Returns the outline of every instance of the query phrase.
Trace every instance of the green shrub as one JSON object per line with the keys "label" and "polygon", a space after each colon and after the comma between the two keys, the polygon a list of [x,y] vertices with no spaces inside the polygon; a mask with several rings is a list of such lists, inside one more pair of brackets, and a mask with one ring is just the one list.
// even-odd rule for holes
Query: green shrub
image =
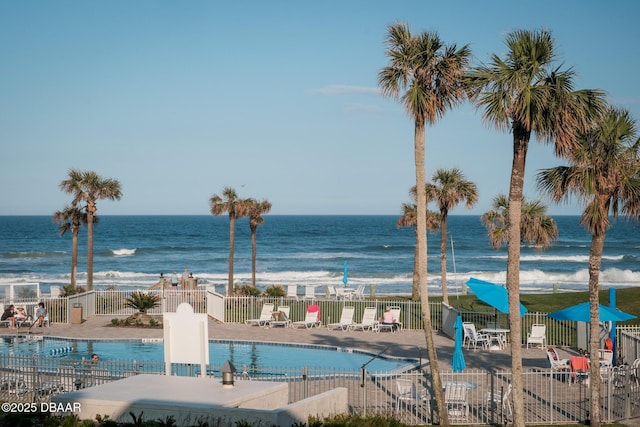
{"label": "green shrub", "polygon": [[286,292],[283,286],[281,285],[275,285],[266,289],[265,294],[270,297],[284,297],[286,296]]}
{"label": "green shrub", "polygon": [[161,301],[161,297],[157,294],[153,294],[141,291],[132,291],[131,296],[125,299],[125,305],[132,308],[136,309],[140,312],[145,314],[148,309],[154,308],[160,305]]}
{"label": "green shrub", "polygon": [[111,323],[113,326],[117,326],[120,322],[121,321],[117,318],[113,318],[111,321]]}
{"label": "green shrub", "polygon": [[244,285],[236,289],[236,295],[245,296],[251,296],[256,297],[261,295],[261,291],[255,287],[250,285]]}

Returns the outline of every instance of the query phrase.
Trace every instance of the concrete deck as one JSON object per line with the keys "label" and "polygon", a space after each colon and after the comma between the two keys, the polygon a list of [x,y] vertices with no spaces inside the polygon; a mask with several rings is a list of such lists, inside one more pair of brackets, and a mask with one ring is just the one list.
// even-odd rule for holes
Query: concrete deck
{"label": "concrete deck", "polygon": [[[324,328],[301,329],[269,328],[239,324],[225,324],[209,319],[209,339],[222,339],[246,341],[257,341],[322,345],[353,348],[375,353],[384,351],[384,355],[428,360],[424,331],[381,332],[328,330]],[[31,334],[38,335],[82,339],[124,339],[163,338],[163,329],[111,327],[111,317],[103,316],[94,316],[87,319],[81,324],[53,324],[49,327],[32,327]],[[503,350],[490,352],[479,349],[475,352],[464,349],[467,368],[488,369],[508,369],[511,365],[509,346]],[[448,369],[454,346],[453,340],[438,332],[434,337],[438,353],[438,359],[442,370]],[[539,348],[522,349],[524,368],[549,368],[546,352]],[[24,335],[28,333],[27,327],[16,330],[0,327],[0,335]],[[567,357],[573,353],[558,349],[560,357]]]}

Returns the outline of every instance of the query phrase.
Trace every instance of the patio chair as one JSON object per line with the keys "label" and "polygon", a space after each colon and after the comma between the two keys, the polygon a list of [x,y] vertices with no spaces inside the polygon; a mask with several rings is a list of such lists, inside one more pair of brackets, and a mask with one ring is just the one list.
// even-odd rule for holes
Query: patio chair
{"label": "patio chair", "polygon": [[269,324],[269,326],[274,327],[285,327],[285,328],[290,326],[291,322],[289,315],[290,311],[290,306],[279,306],[277,311],[274,314],[274,319]]}
{"label": "patio chair", "polygon": [[490,343],[490,339],[489,335],[478,333],[473,323],[465,322],[463,325],[465,332],[465,336],[468,336],[467,343],[467,349],[470,349],[472,343],[473,345],[473,351],[475,352],[478,344],[482,344],[481,345],[484,350],[488,349]]}
{"label": "patio chair", "polygon": [[529,344],[539,344],[543,349],[546,348],[546,325],[542,324],[533,324],[530,331],[527,336],[527,340],[526,347],[529,348]]}
{"label": "patio chair", "polygon": [[551,370],[555,372],[568,370],[569,366],[569,359],[561,359],[558,354],[554,347],[547,347],[546,351],[547,357],[549,361]]}
{"label": "patio chair", "polygon": [[299,299],[297,293],[297,285],[288,285],[287,288],[287,298],[292,299],[298,300]]}
{"label": "patio chair", "polygon": [[506,425],[512,414],[511,397],[512,389],[512,385],[513,384],[509,383],[506,389],[499,393],[495,393],[487,392],[487,401],[489,405],[491,411],[496,411],[500,406],[501,410],[500,416],[502,423]]}
{"label": "patio chair", "polygon": [[636,386],[640,386],[640,358],[636,358],[632,364],[631,367],[631,375],[634,382]]}
{"label": "patio chair", "polygon": [[265,303],[263,305],[261,313],[259,318],[255,319],[249,319],[245,320],[245,324],[248,325],[267,326],[271,322],[272,318],[272,313],[274,310],[274,303]]}
{"label": "patio chair", "polygon": [[306,328],[321,327],[320,314],[320,307],[317,305],[309,305],[306,312],[305,319],[301,321],[292,322],[291,325],[292,328]]}
{"label": "patio chair", "polygon": [[401,407],[407,407],[411,408],[425,404],[429,407],[430,396],[427,390],[423,388],[420,392],[418,392],[415,384],[412,380],[406,379],[397,379],[396,382],[397,393],[396,398],[396,413],[398,413]]}
{"label": "patio chair", "polygon": [[365,286],[363,285],[359,285],[355,291],[353,297],[354,299],[359,300],[364,300],[364,294]]}
{"label": "patio chair", "polygon": [[353,319],[355,307],[351,306],[344,306],[341,315],[339,322],[327,324],[327,329],[333,330],[337,329],[346,330],[354,323]]}
{"label": "patio chair", "polygon": [[590,373],[590,366],[589,359],[585,356],[573,356],[569,358],[569,364],[571,371],[571,378],[573,383],[580,382],[584,383],[588,388],[590,384],[589,371]]}
{"label": "patio chair", "polygon": [[600,363],[601,366],[606,367],[612,367],[613,363],[613,351],[611,350],[603,349],[599,349],[598,351]]}
{"label": "patio chair", "polygon": [[360,323],[355,323],[349,326],[349,330],[359,330],[366,331],[364,330],[378,331],[379,323],[376,317],[376,313],[377,311],[376,307],[365,307],[363,314],[362,319]]}
{"label": "patio chair", "polygon": [[462,422],[466,422],[468,418],[469,410],[467,395],[467,386],[464,384],[453,383],[448,385],[445,389],[445,402],[450,421]]}
{"label": "patio chair", "polygon": [[337,287],[335,288],[336,292],[336,297],[337,299],[348,300],[352,300],[355,294],[355,292],[353,289],[344,287]]}

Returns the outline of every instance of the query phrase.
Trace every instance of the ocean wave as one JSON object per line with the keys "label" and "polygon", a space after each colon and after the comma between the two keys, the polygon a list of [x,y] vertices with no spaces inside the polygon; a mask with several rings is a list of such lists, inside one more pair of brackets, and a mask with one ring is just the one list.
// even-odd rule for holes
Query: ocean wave
{"label": "ocean wave", "polygon": [[[533,255],[520,255],[520,262],[565,262],[588,263],[589,259],[589,255],[548,255],[537,254]],[[601,259],[612,261],[621,261],[627,257],[624,255],[604,255]],[[477,258],[495,259],[506,260],[508,255],[495,255],[481,256]]]}
{"label": "ocean wave", "polygon": [[117,257],[133,256],[136,252],[136,248],[132,249],[122,248],[123,249],[118,249],[112,250],[113,255]]}
{"label": "ocean wave", "polygon": [[38,258],[57,257],[66,255],[66,251],[15,251],[13,252],[8,252],[0,253],[0,258],[13,259],[17,259],[22,258],[27,259],[34,258]]}
{"label": "ocean wave", "polygon": [[[562,292],[584,291],[588,289],[588,269],[581,269],[570,273],[547,271],[533,269],[520,271],[520,281],[521,293],[541,293],[553,291],[554,287]],[[263,290],[271,286],[280,285],[284,287],[297,284],[301,293],[305,285],[315,286],[318,294],[323,294],[327,285],[342,286],[342,275],[332,271],[290,271],[270,272],[258,271],[257,276],[257,286]],[[385,273],[353,274],[348,277],[348,286],[355,288],[359,285],[366,285],[367,295],[372,289],[379,295],[411,295],[412,279],[412,272],[403,273]],[[159,275],[141,272],[111,270],[94,272],[94,285],[96,289],[106,288],[127,289],[146,289],[158,282]],[[462,292],[467,281],[472,277],[504,285],[506,281],[506,271],[489,272],[485,271],[447,273],[448,288],[451,295]],[[69,273],[51,274],[28,274],[16,273],[0,276],[0,285],[21,282],[40,282],[44,293],[52,285],[63,286],[69,283]],[[600,283],[603,288],[613,287],[618,288],[640,286],[640,272],[626,269],[608,268],[601,272]],[[192,272],[202,287],[213,286],[221,293],[227,287],[228,273],[194,272]],[[441,277],[439,273],[433,272],[428,275],[428,290],[430,295],[441,295]],[[251,273],[241,272],[234,275],[235,286],[251,284]],[[82,271],[78,273],[78,284],[83,286],[86,281],[86,273]]]}

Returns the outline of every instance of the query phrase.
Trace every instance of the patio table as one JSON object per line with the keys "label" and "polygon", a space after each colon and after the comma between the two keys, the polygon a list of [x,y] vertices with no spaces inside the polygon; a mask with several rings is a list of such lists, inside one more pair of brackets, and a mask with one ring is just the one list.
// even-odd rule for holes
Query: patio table
{"label": "patio table", "polygon": [[[490,336],[490,341],[489,350],[500,350],[504,349],[507,342],[507,335],[510,331],[509,329],[499,328],[484,328],[479,331],[486,334]],[[495,342],[498,345],[494,345]]]}

